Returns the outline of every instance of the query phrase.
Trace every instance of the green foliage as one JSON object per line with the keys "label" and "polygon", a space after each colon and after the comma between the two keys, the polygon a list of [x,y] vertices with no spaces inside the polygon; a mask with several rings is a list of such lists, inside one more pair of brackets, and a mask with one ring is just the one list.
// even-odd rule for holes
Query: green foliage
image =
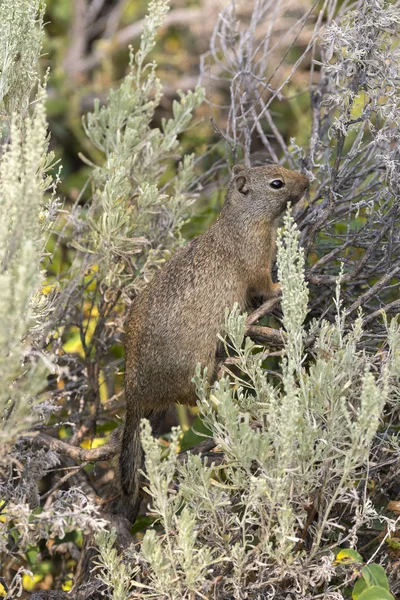
{"label": "green foliage", "polygon": [[128,596],[129,590],[131,583],[131,579],[137,571],[137,569],[131,569],[125,564],[121,555],[114,546],[116,535],[114,530],[110,532],[106,531],[100,531],[95,538],[96,544],[99,549],[98,567],[96,577],[112,591],[111,599],[116,600],[125,600]]}
{"label": "green foliage", "polygon": [[136,54],[130,51],[130,69],[119,88],[110,92],[108,103],[100,108],[99,101],[95,102],[94,112],[88,114],[84,122],[85,131],[93,145],[105,155],[104,164],[93,169],[93,197],[88,210],[87,221],[89,228],[84,241],[76,243],[76,247],[86,252],[95,253],[99,263],[101,276],[107,286],[123,288],[129,283],[133,287],[138,284],[132,278],[132,269],[141,270],[146,260],[145,272],[162,259],[165,252],[181,242],[180,231],[188,215],[188,209],[193,200],[187,196],[187,190],[194,176],[193,167],[194,155],[186,155],[179,164],[173,183],[162,187],[162,179],[168,165],[168,159],[173,158],[179,150],[180,144],[178,137],[189,125],[194,110],[204,101],[204,90],[200,88],[186,94],[180,94],[180,101],[173,101],[173,118],[162,119],[161,129],[151,126],[155,111],[162,99],[162,85],[156,74],[156,64],[147,62],[149,52],[154,48],[156,35],[168,9],[167,1],[159,0],[149,3],[149,12],[145,20],[140,46]]}
{"label": "green foliage", "polygon": [[[12,500],[4,511],[4,517],[0,522],[0,551],[5,554],[9,541],[7,535],[10,534],[21,547],[25,549],[35,545],[39,539],[58,538],[63,539],[67,532],[80,529],[84,532],[104,530],[106,523],[99,515],[99,509],[86,496],[80,489],[75,488],[56,494],[54,501],[49,509],[38,508],[34,511],[27,502],[33,500],[25,495],[25,502],[19,498],[19,502]],[[58,462],[54,454],[46,457],[49,461],[49,466],[54,466]],[[16,459],[12,455],[11,460]]]}
{"label": "green foliage", "polygon": [[362,576],[356,583],[353,589],[352,596],[353,600],[387,600],[386,599],[395,600],[391,593],[390,595],[388,580],[384,568],[378,564],[371,563],[362,567]]}
{"label": "green foliage", "polygon": [[43,21],[45,5],[42,0],[1,0],[0,5],[0,117],[6,115],[10,118],[12,114],[20,122],[26,116],[32,91],[39,81],[38,62],[41,51],[43,34]]}
{"label": "green foliage", "polygon": [[336,557],[335,564],[342,565],[356,565],[355,572],[359,577],[353,588],[352,595],[352,600],[394,600],[394,596],[390,593],[388,580],[384,569],[382,565],[374,563],[367,564],[363,566],[360,574],[359,569],[359,565],[363,563],[363,558],[359,553],[351,549],[339,549]]}
{"label": "green foliage", "polygon": [[359,600],[394,600],[394,596],[384,588],[377,586],[371,586],[366,589],[358,596]]}
{"label": "green foliage", "polygon": [[284,217],[284,225],[287,233],[285,243],[283,239],[283,229],[279,232],[277,240],[277,256],[278,276],[282,289],[282,298],[283,324],[288,334],[287,356],[288,360],[287,368],[291,370],[300,365],[300,360],[303,350],[303,339],[304,333],[303,326],[308,310],[308,289],[304,278],[305,259],[303,249],[299,247],[299,240],[300,234],[294,226],[294,219],[288,211]]}
{"label": "green foliage", "polygon": [[[46,98],[45,88],[39,87],[32,113],[24,118],[32,90],[38,79],[37,68],[42,32],[43,9],[38,2],[22,2],[17,4],[7,1],[0,3],[0,60],[4,61],[0,78],[2,93],[0,108],[19,112],[12,116],[8,139],[3,145],[0,161],[0,207],[3,217],[0,221],[0,378],[2,383],[0,394],[0,412],[2,423],[0,438],[2,443],[15,439],[22,430],[27,429],[38,416],[32,409],[33,404],[38,402],[37,394],[44,388],[46,371],[53,368],[48,357],[34,349],[33,342],[37,339],[52,308],[51,298],[44,295],[41,289],[46,275],[42,272],[48,231],[56,217],[58,205],[55,195],[54,181],[49,172],[55,157],[49,151],[45,104]],[[50,189],[50,197],[45,196]]]}

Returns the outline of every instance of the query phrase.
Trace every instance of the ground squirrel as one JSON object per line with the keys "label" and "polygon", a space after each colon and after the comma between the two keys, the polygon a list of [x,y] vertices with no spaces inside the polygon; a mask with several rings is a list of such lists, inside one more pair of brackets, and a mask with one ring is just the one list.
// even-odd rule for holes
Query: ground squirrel
{"label": "ground squirrel", "polygon": [[211,382],[215,378],[218,365],[216,360],[217,336],[224,318],[225,309],[233,307],[235,301],[243,311],[248,307],[254,297],[267,299],[280,293],[279,285],[272,282],[271,269],[274,259],[278,218],[289,202],[293,204],[300,200],[309,183],[304,175],[272,164],[267,166],[250,168],[235,166],[220,216],[210,229],[187,244],[170,259],[145,291],[134,300],[127,318],[125,350],[126,355],[125,384],[127,410],[120,457],[121,509],[131,521],[135,520],[139,505],[138,469],[142,466],[142,451],[139,438],[139,425],[141,417],[149,418],[163,412],[172,403],[196,404],[196,395],[192,381],[197,363],[206,368]]}

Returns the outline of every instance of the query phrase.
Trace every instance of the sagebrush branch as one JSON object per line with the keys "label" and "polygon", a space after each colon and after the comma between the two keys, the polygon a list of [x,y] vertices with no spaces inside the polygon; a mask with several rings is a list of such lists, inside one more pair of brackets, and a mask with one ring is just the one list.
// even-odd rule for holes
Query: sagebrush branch
{"label": "sagebrush branch", "polygon": [[76,462],[92,462],[105,461],[110,459],[118,453],[119,449],[119,439],[118,434],[111,435],[109,442],[97,448],[87,449],[75,446],[51,436],[42,433],[34,436],[35,441],[39,442],[48,448],[62,455],[70,458]]}
{"label": "sagebrush branch", "polygon": [[246,320],[246,327],[249,327],[271,312],[276,308],[277,308],[280,303],[280,299],[278,296],[277,298],[273,298],[266,301],[257,309],[248,316]]}

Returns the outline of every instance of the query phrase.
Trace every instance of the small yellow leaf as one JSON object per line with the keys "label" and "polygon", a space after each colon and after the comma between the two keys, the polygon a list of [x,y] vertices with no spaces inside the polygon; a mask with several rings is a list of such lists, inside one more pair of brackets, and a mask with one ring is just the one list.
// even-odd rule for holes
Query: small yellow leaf
{"label": "small yellow leaf", "polygon": [[43,579],[43,575],[36,574],[32,575],[25,573],[23,576],[22,580],[23,588],[28,591],[33,591],[35,585]]}
{"label": "small yellow leaf", "polygon": [[363,558],[359,553],[354,550],[350,549],[341,549],[337,555],[334,564],[344,564],[363,563]]}
{"label": "small yellow leaf", "polygon": [[107,439],[106,437],[97,437],[92,440],[88,439],[84,440],[80,445],[82,448],[87,449],[92,449],[97,448],[102,446],[106,443]]}
{"label": "small yellow leaf", "polygon": [[62,584],[62,590],[67,592],[71,590],[73,585],[73,581],[72,578],[67,580]]}

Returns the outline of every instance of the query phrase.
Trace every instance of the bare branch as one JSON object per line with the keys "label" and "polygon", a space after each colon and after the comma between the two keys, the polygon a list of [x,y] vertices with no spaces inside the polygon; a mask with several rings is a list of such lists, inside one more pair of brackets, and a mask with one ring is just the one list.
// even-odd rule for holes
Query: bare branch
{"label": "bare branch", "polygon": [[[143,26],[143,19],[133,24],[126,27],[118,31],[107,46],[102,45],[101,49],[96,50],[90,55],[83,58],[79,56],[74,65],[71,64],[74,73],[80,73],[90,71],[100,64],[105,58],[110,56],[122,48],[126,47],[134,40],[140,36]],[[164,23],[164,27],[168,27],[176,25],[186,26],[196,22],[199,19],[203,18],[202,9],[192,8],[187,8],[183,9],[177,9],[173,10],[166,15]]]}

